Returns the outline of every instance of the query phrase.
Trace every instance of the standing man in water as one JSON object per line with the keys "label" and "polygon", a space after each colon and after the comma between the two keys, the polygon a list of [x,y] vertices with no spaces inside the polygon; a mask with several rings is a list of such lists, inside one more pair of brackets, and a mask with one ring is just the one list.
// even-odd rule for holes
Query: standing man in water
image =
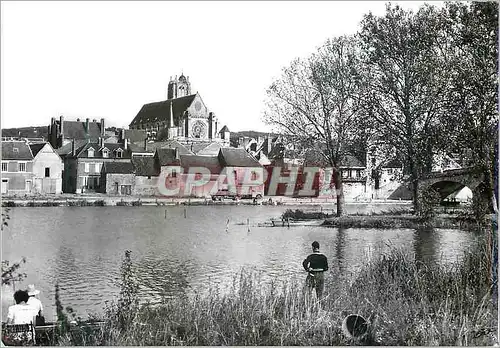
{"label": "standing man in water", "polygon": [[303,267],[308,273],[307,277],[306,282],[307,287],[311,289],[314,288],[316,291],[317,298],[319,301],[322,297],[324,288],[324,272],[328,270],[328,266],[327,257],[319,251],[320,246],[318,241],[314,241],[312,244],[313,253],[308,256],[303,262]]}

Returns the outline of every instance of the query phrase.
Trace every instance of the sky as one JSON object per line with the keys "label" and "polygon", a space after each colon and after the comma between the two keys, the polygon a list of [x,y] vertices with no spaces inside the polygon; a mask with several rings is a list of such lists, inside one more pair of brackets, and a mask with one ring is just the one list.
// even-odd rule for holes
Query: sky
{"label": "sky", "polygon": [[[1,101],[0,106],[2,128],[48,125],[51,118],[63,115],[67,120],[105,118],[106,126],[127,127],[145,103],[166,100],[169,77],[182,74],[189,76],[193,93],[198,92],[206,105],[231,131],[253,130],[264,131],[271,130],[262,120],[267,89],[293,59],[310,55],[329,38],[355,33],[364,14],[384,15],[386,2],[282,1],[219,2],[171,1],[134,2],[60,1],[49,2],[1,1]],[[415,10],[425,2],[395,2],[406,8]]]}

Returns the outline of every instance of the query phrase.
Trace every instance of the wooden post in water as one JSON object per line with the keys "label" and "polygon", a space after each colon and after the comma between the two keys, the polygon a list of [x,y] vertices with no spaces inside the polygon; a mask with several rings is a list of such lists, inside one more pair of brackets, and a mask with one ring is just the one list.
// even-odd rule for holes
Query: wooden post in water
{"label": "wooden post in water", "polygon": [[226,232],[228,232],[229,222],[229,218],[227,219],[226,228]]}
{"label": "wooden post in water", "polygon": [[165,210],[165,220],[167,217],[167,210]]}
{"label": "wooden post in water", "polygon": [[249,222],[249,218],[247,218],[247,232],[250,232]]}
{"label": "wooden post in water", "polygon": [[187,218],[187,210],[185,206],[184,209],[184,218]]}

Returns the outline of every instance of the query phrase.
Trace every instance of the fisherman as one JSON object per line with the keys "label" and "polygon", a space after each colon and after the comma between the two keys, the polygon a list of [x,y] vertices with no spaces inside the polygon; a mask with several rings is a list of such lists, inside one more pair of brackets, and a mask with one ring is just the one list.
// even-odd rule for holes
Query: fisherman
{"label": "fisherman", "polygon": [[315,241],[312,244],[313,253],[308,256],[303,262],[303,267],[308,273],[306,284],[309,289],[315,289],[318,301],[322,298],[324,287],[324,272],[328,270],[328,266],[327,257],[319,251],[320,247],[319,242]]}

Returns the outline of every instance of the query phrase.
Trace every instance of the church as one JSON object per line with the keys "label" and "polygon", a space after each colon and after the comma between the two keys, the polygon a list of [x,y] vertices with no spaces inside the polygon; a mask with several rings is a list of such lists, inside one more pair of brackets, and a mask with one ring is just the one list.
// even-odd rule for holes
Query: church
{"label": "church", "polygon": [[221,127],[214,112],[210,112],[203,101],[199,93],[192,93],[190,79],[182,74],[177,79],[177,76],[171,77],[168,85],[167,96],[167,100],[147,104],[143,105],[138,113],[129,126],[130,129],[136,129],[145,130],[151,139],[160,140],[173,139],[185,144],[196,142],[218,142],[226,146],[229,146],[229,138],[230,134],[227,126]]}

